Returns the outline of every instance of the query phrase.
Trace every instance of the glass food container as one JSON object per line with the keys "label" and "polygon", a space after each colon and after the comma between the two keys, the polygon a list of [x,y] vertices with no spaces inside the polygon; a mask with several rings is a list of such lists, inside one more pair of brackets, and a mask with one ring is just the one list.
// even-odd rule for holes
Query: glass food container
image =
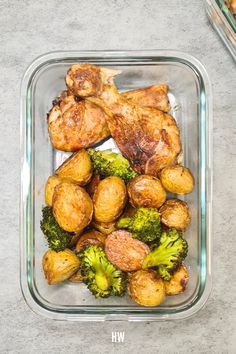
{"label": "glass food container", "polygon": [[236,20],[226,5],[224,0],[206,0],[206,8],[208,16],[214,28],[218,33],[221,38],[231,53],[234,59],[236,60]]}
{"label": "glass food container", "polygon": [[[191,56],[180,52],[155,50],[151,51],[114,51],[64,52],[50,53],[37,58],[28,68],[23,79],[21,95],[21,150],[22,154],[21,197],[21,286],[24,298],[32,310],[51,319],[68,320],[117,320],[140,321],[182,319],[194,314],[204,305],[209,295],[211,286],[211,143],[212,99],[211,88],[207,74],[200,62]],[[128,296],[97,299],[90,293],[84,284],[65,282],[59,285],[49,286],[44,278],[42,267],[42,257],[47,248],[40,226],[41,213],[44,202],[44,186],[47,178],[68,155],[52,148],[48,135],[46,117],[53,100],[65,87],[64,77],[70,65],[77,62],[90,63],[122,70],[122,74],[114,80],[120,90],[128,90],[164,82],[170,86],[169,98],[172,108],[171,113],[177,121],[181,131],[184,165],[190,168],[195,178],[195,187],[194,192],[181,198],[191,206],[192,222],[185,235],[189,245],[189,252],[185,262],[189,272],[190,279],[186,291],[179,295],[170,297],[159,307],[142,307],[134,303]],[[115,146],[110,138],[100,148]]]}

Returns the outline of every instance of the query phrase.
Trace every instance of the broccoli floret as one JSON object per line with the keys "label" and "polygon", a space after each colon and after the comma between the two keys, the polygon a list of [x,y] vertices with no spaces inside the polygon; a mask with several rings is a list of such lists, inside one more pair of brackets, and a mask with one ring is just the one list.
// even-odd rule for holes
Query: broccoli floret
{"label": "broccoli floret", "polygon": [[153,208],[138,208],[134,216],[130,217],[124,217],[119,219],[116,225],[117,228],[123,228],[127,229],[132,233],[133,237],[140,240],[144,242],[150,242],[159,238],[160,238],[161,234],[160,215],[157,209]]}
{"label": "broccoli floret", "polygon": [[52,208],[48,206],[47,206],[42,209],[42,219],[40,223],[40,227],[46,238],[49,246],[51,249],[58,252],[63,250],[69,246],[71,241],[74,234],[66,231],[61,228],[58,224],[53,214]]}
{"label": "broccoli floret", "polygon": [[82,249],[78,254],[78,256],[81,262],[80,268],[83,279],[88,288],[96,297],[100,297],[105,298],[111,296],[111,295],[120,296],[124,295],[126,288],[126,277],[125,273],[117,269],[110,263],[106,257],[105,253],[102,248],[96,245],[92,244]]}
{"label": "broccoli floret", "polygon": [[91,148],[87,150],[87,151],[92,161],[94,169],[99,173],[102,177],[115,176],[122,178],[125,182],[129,182],[132,179],[138,175],[131,167],[129,161],[119,154],[114,153],[111,149],[100,151]]}
{"label": "broccoli floret", "polygon": [[178,267],[182,262],[187,255],[188,249],[188,245],[186,241],[182,237],[182,233],[177,231],[174,227],[168,230],[169,231],[162,232],[160,240],[159,246],[151,252],[145,256],[144,261],[142,266],[145,270],[145,268],[149,268],[156,267],[161,277],[165,280],[170,280],[172,274]]}

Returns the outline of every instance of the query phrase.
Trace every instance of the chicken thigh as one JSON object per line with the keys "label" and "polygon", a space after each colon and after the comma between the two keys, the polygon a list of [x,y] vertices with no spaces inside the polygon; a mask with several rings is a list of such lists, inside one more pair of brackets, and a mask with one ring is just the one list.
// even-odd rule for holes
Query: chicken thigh
{"label": "chicken thigh", "polygon": [[65,91],[61,95],[59,98],[54,101],[54,105],[48,115],[48,129],[51,142],[55,149],[66,151],[76,151],[82,148],[86,148],[95,144],[105,139],[111,135],[106,120],[106,115],[102,108],[87,100],[78,100],[72,95]]}
{"label": "chicken thigh", "polygon": [[[52,145],[59,150],[68,151],[76,151],[81,148],[86,148],[100,142],[110,136],[110,133],[104,112],[99,106],[92,104],[88,101],[82,99],[78,100],[73,94],[78,93],[78,82],[71,81],[67,74],[66,81],[68,84],[69,90],[62,93],[54,102],[54,106],[49,113],[48,118],[48,129]],[[130,101],[142,107],[150,107],[157,108],[164,111],[168,111],[170,109],[167,94],[168,90],[168,86],[164,85],[154,85],[149,87],[122,93],[122,96],[126,98]],[[96,87],[102,85],[98,79],[95,79],[95,68],[90,78],[91,82],[87,81],[86,88],[80,95],[93,94]],[[70,71],[73,77],[74,65]],[[107,77],[107,73],[103,77]],[[111,71],[112,75],[115,72]]]}
{"label": "chicken thigh", "polygon": [[[98,67],[86,64],[79,64],[69,69],[69,78],[66,79],[67,85],[70,81],[68,88],[76,95],[86,97],[90,101],[100,106],[106,112],[106,119],[110,132],[122,154],[129,160],[133,167],[138,172],[157,176],[161,169],[176,162],[177,157],[181,150],[180,134],[174,118],[154,108],[141,107],[125,97],[119,94],[112,78],[118,73],[117,71]],[[96,70],[96,80],[94,80],[94,73]]]}

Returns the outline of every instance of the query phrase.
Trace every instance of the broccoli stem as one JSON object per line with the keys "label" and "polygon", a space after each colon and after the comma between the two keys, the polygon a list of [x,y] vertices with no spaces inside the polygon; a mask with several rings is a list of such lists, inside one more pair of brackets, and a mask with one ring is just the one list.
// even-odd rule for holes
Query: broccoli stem
{"label": "broccoli stem", "polygon": [[108,279],[104,273],[105,272],[103,272],[99,270],[95,275],[95,280],[97,284],[98,288],[99,288],[104,291],[108,289],[110,285],[110,283]]}

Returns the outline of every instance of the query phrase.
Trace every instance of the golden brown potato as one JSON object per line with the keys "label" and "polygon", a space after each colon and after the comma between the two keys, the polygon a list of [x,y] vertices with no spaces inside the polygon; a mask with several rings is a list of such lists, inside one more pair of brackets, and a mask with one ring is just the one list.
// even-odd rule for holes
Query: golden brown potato
{"label": "golden brown potato", "polygon": [[116,220],[121,214],[125,206],[127,198],[127,194],[126,187],[124,181],[120,178],[115,176],[111,176],[102,180],[99,184],[95,192],[93,197],[94,207],[94,217],[96,221],[108,223],[106,222],[112,222]]}
{"label": "golden brown potato", "polygon": [[176,199],[170,199],[165,202],[159,210],[159,211],[161,215],[161,222],[168,227],[173,227],[179,230],[184,230],[189,224],[191,220],[191,217],[190,210],[187,204],[183,201]]}
{"label": "golden brown potato", "polygon": [[114,222],[107,223],[95,221],[94,222],[93,220],[91,225],[96,229],[102,233],[106,235],[107,235],[116,230],[115,224],[116,226],[116,221]]}
{"label": "golden brown potato", "polygon": [[101,180],[100,175],[97,173],[95,173],[92,178],[88,185],[87,184],[86,189],[91,198],[92,198]]}
{"label": "golden brown potato", "polygon": [[76,184],[64,182],[56,186],[53,196],[53,213],[57,221],[61,228],[69,232],[78,232],[87,226],[90,222],[92,218],[93,212],[93,206],[92,201],[86,191],[81,187]]}
{"label": "golden brown potato", "polygon": [[76,183],[76,182],[70,179],[64,178],[60,178],[59,176],[55,175],[48,177],[45,187],[45,203],[50,206],[52,206],[53,195],[54,193],[55,187],[59,184],[63,182]]}
{"label": "golden brown potato", "polygon": [[172,276],[170,280],[171,281],[164,281],[165,287],[165,291],[166,295],[176,295],[184,291],[188,282],[189,276],[188,278],[188,273],[186,267],[182,264],[178,269]]}
{"label": "golden brown potato", "polygon": [[58,177],[70,179],[82,186],[86,185],[90,180],[92,176],[92,164],[89,156],[86,150],[82,149],[69,157],[55,172]]}
{"label": "golden brown potato", "polygon": [[68,249],[58,252],[49,249],[43,256],[42,264],[44,273],[46,278],[49,285],[53,285],[62,282],[70,277],[74,273],[79,269],[80,263],[78,258],[72,251]]}
{"label": "golden brown potato", "polygon": [[160,179],[163,186],[166,190],[173,193],[182,195],[183,194],[187,194],[192,192],[194,187],[194,178],[190,170],[187,168],[180,165],[174,165],[176,166],[172,166],[164,168],[161,172]]}
{"label": "golden brown potato", "polygon": [[80,269],[78,270],[68,278],[68,281],[75,283],[79,283],[83,281],[83,277],[81,273]]}
{"label": "golden brown potato", "polygon": [[156,177],[145,175],[140,175],[131,180],[128,184],[128,190],[129,200],[133,207],[145,207],[158,208],[165,202],[166,198],[166,193],[160,182]]}
{"label": "golden brown potato", "polygon": [[129,277],[128,291],[131,298],[137,303],[144,306],[157,306],[161,304],[165,299],[165,289],[163,280],[159,278],[156,272],[152,270],[140,270],[130,275],[132,276]]}
{"label": "golden brown potato", "polygon": [[110,235],[108,235],[105,241],[105,251],[106,255],[110,262],[118,268],[124,271],[128,272],[137,270],[141,269],[144,258],[150,251],[149,247],[144,243],[140,241],[133,238],[131,233],[123,230],[113,231]]}
{"label": "golden brown potato", "polygon": [[99,246],[103,247],[105,242],[106,236],[103,234],[95,230],[91,230],[93,231],[89,231],[81,235],[76,245],[76,251],[80,251],[81,249],[87,245],[91,244],[95,244]]}
{"label": "golden brown potato", "polygon": [[57,185],[62,182],[60,178],[57,176],[49,176],[46,183],[45,188],[45,203],[50,206],[52,206],[52,201],[54,190]]}

